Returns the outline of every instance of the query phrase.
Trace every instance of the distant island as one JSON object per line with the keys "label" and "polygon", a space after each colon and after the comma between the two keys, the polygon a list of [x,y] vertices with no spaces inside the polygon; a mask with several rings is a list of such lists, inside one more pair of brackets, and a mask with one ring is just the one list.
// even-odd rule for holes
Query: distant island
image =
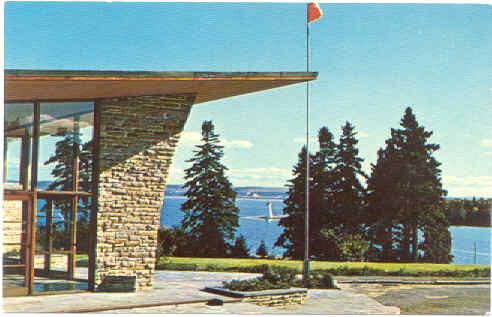
{"label": "distant island", "polygon": [[[492,227],[491,221],[492,205],[492,198],[460,197],[446,197],[446,207],[445,213],[451,226]],[[238,198],[265,199],[278,199],[283,200],[287,194],[287,187],[243,186],[234,188],[238,194]],[[180,184],[169,184],[166,189],[165,196],[184,196],[185,191]],[[41,181],[37,184],[40,190],[46,189],[49,185],[51,181]]]}
{"label": "distant island", "polygon": [[[284,187],[272,187],[250,186],[245,186],[243,187],[234,187],[234,189],[237,193],[239,198],[264,199],[280,199],[282,200],[286,197],[288,188]],[[165,191],[166,196],[183,196],[185,192],[181,185],[171,184],[167,185],[166,192]]]}

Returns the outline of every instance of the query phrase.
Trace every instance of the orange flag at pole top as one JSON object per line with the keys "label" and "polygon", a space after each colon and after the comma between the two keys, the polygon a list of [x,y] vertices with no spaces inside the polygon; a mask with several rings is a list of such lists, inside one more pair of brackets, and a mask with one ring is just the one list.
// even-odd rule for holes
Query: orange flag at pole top
{"label": "orange flag at pole top", "polygon": [[313,22],[314,21],[322,17],[323,16],[323,12],[320,7],[318,3],[309,3],[307,6],[307,23]]}

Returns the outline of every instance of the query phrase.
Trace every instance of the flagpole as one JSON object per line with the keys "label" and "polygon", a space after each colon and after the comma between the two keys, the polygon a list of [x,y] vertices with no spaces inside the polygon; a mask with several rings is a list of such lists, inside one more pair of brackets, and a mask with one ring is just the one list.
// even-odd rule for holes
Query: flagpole
{"label": "flagpole", "polygon": [[[309,147],[309,85],[309,80],[306,83],[306,194],[305,227],[305,238],[304,257],[303,278],[305,286],[307,286],[309,275],[309,184],[310,168],[309,160],[310,162]],[[309,72],[310,47],[309,34],[309,22],[306,18],[306,71]]]}

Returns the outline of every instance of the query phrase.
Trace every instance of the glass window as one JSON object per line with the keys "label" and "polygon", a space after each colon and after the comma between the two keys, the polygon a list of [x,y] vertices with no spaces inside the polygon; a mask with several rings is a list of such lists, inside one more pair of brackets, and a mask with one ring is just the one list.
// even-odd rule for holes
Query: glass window
{"label": "glass window", "polygon": [[87,191],[91,188],[92,158],[91,151],[93,124],[93,102],[64,102],[62,103],[41,103],[40,108],[40,133],[39,150],[38,173],[38,189],[44,190],[75,191],[74,184],[74,168],[76,157],[78,161],[79,179],[80,185],[78,191]]}
{"label": "glass window", "polygon": [[3,290],[5,295],[16,289],[26,287],[25,273],[26,271],[26,252],[27,214],[27,203],[19,200],[3,200],[3,219],[2,223],[3,233],[3,252],[2,256],[3,260]]}
{"label": "glass window", "polygon": [[32,127],[33,103],[6,103],[4,109],[4,174],[3,181],[7,189],[22,189],[22,185],[28,182],[27,177],[28,173],[27,169],[29,165],[30,138]]}

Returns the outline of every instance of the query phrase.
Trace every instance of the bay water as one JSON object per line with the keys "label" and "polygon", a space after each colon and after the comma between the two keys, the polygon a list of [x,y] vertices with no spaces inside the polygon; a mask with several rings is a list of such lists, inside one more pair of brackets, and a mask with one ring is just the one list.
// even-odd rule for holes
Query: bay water
{"label": "bay water", "polygon": [[[282,198],[272,197],[262,197],[259,198],[241,197],[236,200],[236,205],[240,209],[239,218],[239,226],[235,235],[243,234],[251,253],[255,253],[262,240],[264,240],[270,255],[281,256],[285,250],[279,247],[274,247],[275,242],[282,232],[282,228],[278,224],[278,220],[273,220],[269,221],[255,216],[266,216],[268,213],[267,203],[271,200],[274,215],[281,215],[284,206]],[[476,262],[478,264],[490,264],[490,256],[491,252],[490,245],[491,228],[483,227],[465,227],[451,226],[450,231],[452,239],[452,248],[451,253],[454,257],[453,264],[472,264]],[[166,194],[161,212],[161,226],[165,226],[170,227],[175,225],[179,225],[184,213],[180,211],[180,207],[186,198],[181,195],[176,195],[176,192]]]}

